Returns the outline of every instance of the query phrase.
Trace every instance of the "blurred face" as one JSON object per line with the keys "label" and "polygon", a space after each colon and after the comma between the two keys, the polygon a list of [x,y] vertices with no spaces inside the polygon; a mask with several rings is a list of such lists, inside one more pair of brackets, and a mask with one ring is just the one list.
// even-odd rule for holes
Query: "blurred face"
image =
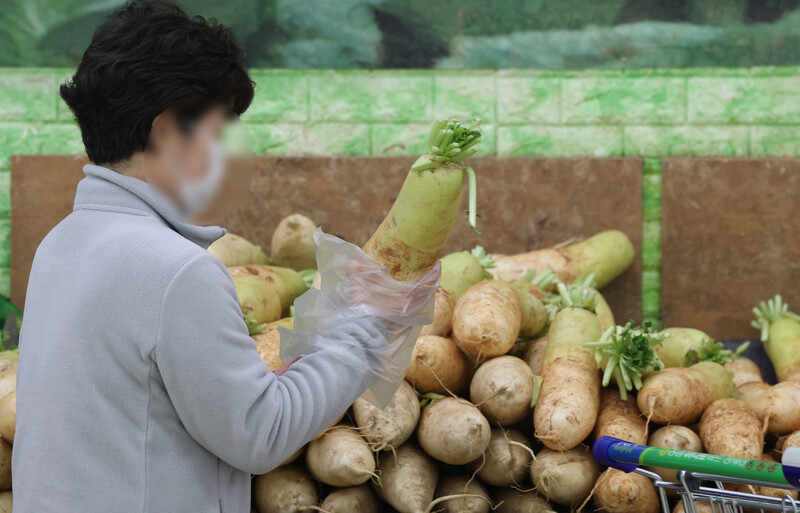
{"label": "blurred face", "polygon": [[147,181],[172,198],[180,209],[189,215],[194,215],[206,209],[214,198],[224,178],[225,158],[222,151],[221,142],[224,128],[228,118],[226,109],[220,106],[210,109],[200,117],[187,129],[181,126],[174,114],[170,112],[163,113],[154,120],[147,151],[150,163],[147,173]]}

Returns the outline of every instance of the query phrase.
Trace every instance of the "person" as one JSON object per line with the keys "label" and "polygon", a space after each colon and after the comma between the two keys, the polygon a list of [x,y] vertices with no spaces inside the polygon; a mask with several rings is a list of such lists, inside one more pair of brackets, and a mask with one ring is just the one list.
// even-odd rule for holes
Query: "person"
{"label": "person", "polygon": [[[90,162],[76,192],[73,212],[48,234],[36,252],[30,276],[19,347],[17,422],[12,465],[15,513],[220,513],[250,512],[251,475],[271,471],[336,420],[371,385],[365,362],[388,345],[386,321],[379,318],[344,318],[324,335],[353,349],[344,356],[316,350],[279,372],[269,372],[247,331],[228,270],[205,249],[225,232],[220,227],[191,225],[189,218],[206,208],[224,179],[224,158],[219,141],[227,119],[243,114],[255,94],[239,41],[228,28],[185,13],[174,3],[133,1],[113,14],[98,28],[71,81],[61,85],[61,96],[75,115]],[[432,287],[420,287],[418,294],[432,295]]]}

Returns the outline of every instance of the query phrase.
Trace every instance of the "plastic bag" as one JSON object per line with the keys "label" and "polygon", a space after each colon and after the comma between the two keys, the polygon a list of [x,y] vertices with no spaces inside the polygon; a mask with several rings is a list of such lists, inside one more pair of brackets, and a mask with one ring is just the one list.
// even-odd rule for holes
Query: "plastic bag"
{"label": "plastic bag", "polygon": [[[363,252],[359,247],[323,232],[318,228],[313,235],[317,246],[317,262],[321,280],[320,290],[312,289],[301,296],[294,303],[296,314],[293,330],[279,328],[281,338],[280,357],[284,361],[316,351],[326,351],[352,367],[354,354],[363,359],[359,368],[370,375],[371,385],[362,397],[381,408],[389,403],[405,376],[414,346],[423,326],[433,322],[434,294],[439,282],[440,268],[439,263],[417,282],[402,282],[393,279],[386,268]],[[368,334],[344,336],[336,330],[343,325],[362,326]],[[374,327],[378,323],[383,336],[375,335]]]}

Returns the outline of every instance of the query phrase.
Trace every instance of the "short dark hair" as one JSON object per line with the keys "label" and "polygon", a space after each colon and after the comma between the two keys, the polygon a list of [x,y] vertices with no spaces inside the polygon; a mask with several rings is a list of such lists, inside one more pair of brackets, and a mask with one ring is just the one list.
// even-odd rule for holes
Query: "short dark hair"
{"label": "short dark hair", "polygon": [[173,108],[182,119],[199,115],[209,108],[220,103],[228,106],[232,115],[241,115],[252,102],[254,85],[248,73],[243,49],[240,42],[229,28],[198,16],[189,17],[176,3],[150,0],[133,0],[113,13],[95,32],[74,76],[60,87],[61,96],[72,111],[80,128],[84,145],[90,161],[99,164],[108,164],[122,161],[145,149],[154,117]]}

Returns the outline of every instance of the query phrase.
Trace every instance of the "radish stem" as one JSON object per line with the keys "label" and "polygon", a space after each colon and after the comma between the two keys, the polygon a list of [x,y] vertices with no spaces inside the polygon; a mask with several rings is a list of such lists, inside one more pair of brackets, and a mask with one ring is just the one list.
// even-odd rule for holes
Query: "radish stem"
{"label": "radish stem", "polygon": [[493,258],[491,254],[487,253],[482,246],[476,246],[470,253],[477,259],[483,271],[483,275],[485,279],[493,279],[493,276],[489,270],[495,267],[495,263]]}
{"label": "radish stem", "polygon": [[585,288],[581,286],[574,286],[559,282],[557,286],[558,294],[562,309],[567,308],[582,308],[593,312],[597,303],[596,294],[593,290]]}
{"label": "radish stem", "polygon": [[536,270],[529,271],[522,279],[522,281],[530,283],[543,291],[544,291],[558,281],[557,277],[554,271],[549,269],[537,274]]}
{"label": "radish stem", "polygon": [[243,314],[243,318],[248,328],[249,335],[254,335],[259,333],[263,331],[267,327],[267,323],[261,323],[259,324],[257,320],[247,314]]}
{"label": "radish stem", "polygon": [[306,269],[298,272],[309,289],[312,288],[315,278],[317,274],[317,269]]}
{"label": "radish stem", "polygon": [[642,376],[646,373],[662,369],[664,365],[653,347],[659,344],[670,335],[662,333],[655,333],[648,324],[643,328],[637,328],[632,321],[623,326],[612,326],[605,331],[598,342],[587,342],[583,346],[595,348],[595,357],[598,366],[603,372],[602,386],[608,386],[613,375],[616,380],[623,400],[627,400],[627,392],[634,389],[639,390],[642,386]]}
{"label": "radish stem", "polygon": [[477,210],[477,191],[476,176],[472,167],[466,166],[466,171],[468,182],[468,191],[469,197],[468,209],[469,223],[471,228],[476,234],[480,235],[482,233],[476,228]]}
{"label": "radish stem", "polygon": [[[412,171],[421,171],[434,168],[445,162],[459,162],[477,153],[478,149],[475,145],[482,140],[479,126],[481,121],[475,118],[469,126],[461,125],[457,120],[442,120],[435,122],[429,136],[429,154],[420,157],[411,168]],[[470,167],[465,166],[469,192],[468,214],[470,226],[475,233],[480,234],[476,227],[477,211],[477,192],[475,171]]]}
{"label": "radish stem", "polygon": [[542,387],[543,380],[542,376],[538,375],[532,375],[533,385],[533,392],[530,404],[530,408],[534,408],[538,401],[541,390],[541,385]]}
{"label": "radish stem", "polygon": [[769,337],[769,328],[772,323],[778,320],[786,318],[800,322],[800,315],[788,311],[789,305],[783,302],[781,295],[776,295],[774,298],[760,302],[758,306],[753,308],[753,312],[756,316],[756,320],[752,321],[752,326],[761,332],[761,340],[768,343]]}
{"label": "radish stem", "polygon": [[420,409],[423,409],[432,403],[447,397],[443,395],[431,392],[420,396]]}

